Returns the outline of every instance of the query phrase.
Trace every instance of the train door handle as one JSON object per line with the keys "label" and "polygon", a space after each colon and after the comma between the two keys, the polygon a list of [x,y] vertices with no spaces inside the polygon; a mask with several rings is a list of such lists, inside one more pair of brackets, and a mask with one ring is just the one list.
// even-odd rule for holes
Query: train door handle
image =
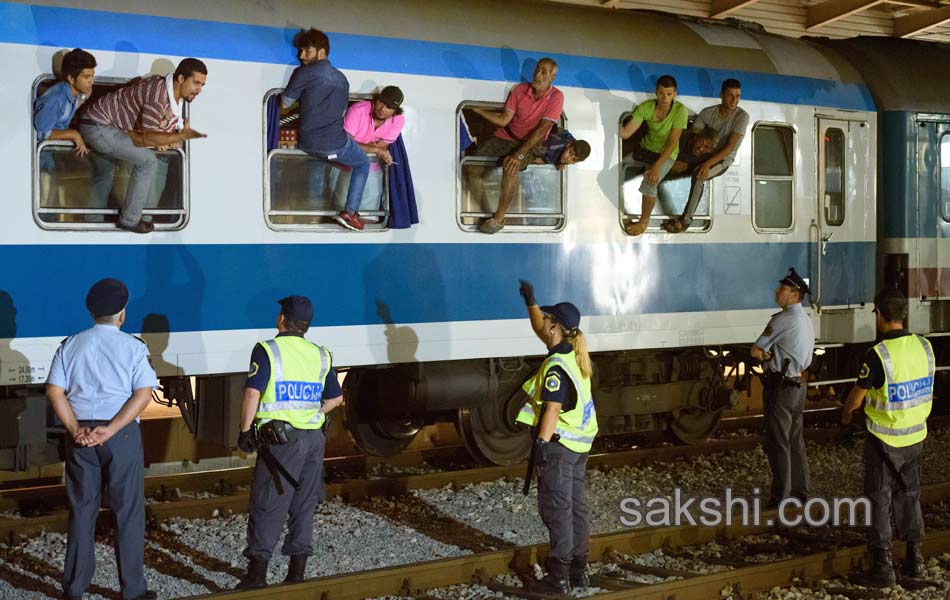
{"label": "train door handle", "polygon": [[827,245],[834,235],[834,231],[824,236],[821,237],[821,256],[825,256],[827,252]]}

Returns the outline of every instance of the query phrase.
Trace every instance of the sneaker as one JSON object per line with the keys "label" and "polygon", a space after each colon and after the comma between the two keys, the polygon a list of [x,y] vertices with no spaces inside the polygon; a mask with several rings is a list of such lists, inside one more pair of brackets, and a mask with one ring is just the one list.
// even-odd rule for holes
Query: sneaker
{"label": "sneaker", "polygon": [[504,224],[498,221],[493,217],[487,219],[480,224],[477,231],[487,234],[494,234],[500,231],[504,228]]}
{"label": "sneaker", "polygon": [[358,213],[350,214],[345,211],[341,211],[335,220],[346,228],[355,231],[362,231],[364,228],[364,224],[360,219]]}
{"label": "sneaker", "polygon": [[119,229],[141,234],[148,233],[154,230],[154,225],[150,222],[140,219],[138,223],[130,226],[125,224],[120,221],[116,223],[117,228]]}

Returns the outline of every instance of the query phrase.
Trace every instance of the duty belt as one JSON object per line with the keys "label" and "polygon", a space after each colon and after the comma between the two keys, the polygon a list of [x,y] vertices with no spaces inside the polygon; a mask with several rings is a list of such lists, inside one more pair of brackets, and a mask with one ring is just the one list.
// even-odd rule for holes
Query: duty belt
{"label": "duty belt", "polygon": [[802,377],[798,376],[796,377],[784,376],[780,373],[774,372],[764,372],[761,376],[762,382],[765,388],[773,389],[781,387],[801,387],[804,381]]}

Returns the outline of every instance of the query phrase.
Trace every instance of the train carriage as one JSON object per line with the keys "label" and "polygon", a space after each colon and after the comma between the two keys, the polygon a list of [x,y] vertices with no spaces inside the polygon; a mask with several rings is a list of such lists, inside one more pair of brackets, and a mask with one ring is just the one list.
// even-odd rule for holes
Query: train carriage
{"label": "train carriage", "polygon": [[[513,426],[520,384],[537,362],[537,347],[516,291],[518,278],[533,279],[539,298],[570,298],[579,306],[595,364],[595,399],[603,433],[669,428],[684,442],[709,436],[737,392],[721,374],[742,357],[722,350],[750,344],[772,312],[774,282],[792,264],[811,282],[816,333],[829,348],[873,340],[876,236],[877,110],[865,74],[834,45],[771,35],[756,27],[643,12],[598,11],[540,2],[405,0],[385,3],[356,0],[347,3],[277,2],[125,2],[86,1],[67,7],[56,2],[0,3],[0,44],[8,74],[0,100],[9,127],[0,151],[5,183],[5,216],[0,222],[0,252],[8,268],[0,288],[0,388],[5,466],[18,469],[43,459],[34,451],[46,445],[46,407],[41,385],[58,342],[88,322],[80,301],[89,283],[107,275],[123,279],[132,291],[126,330],[143,333],[167,397],[177,401],[198,438],[230,445],[236,440],[241,387],[252,344],[271,335],[275,299],[294,292],[310,296],[316,305],[312,337],[333,350],[335,363],[346,368],[347,425],[360,447],[374,453],[396,453],[426,422],[455,421],[471,453],[488,462],[511,463],[524,457],[530,440]],[[381,204],[377,225],[359,234],[328,226],[323,214],[300,209],[304,177],[274,183],[280,168],[324,169],[295,151],[267,143],[277,124],[268,114],[268,100],[286,81],[296,62],[290,40],[297,29],[314,25],[329,32],[331,61],[347,75],[355,99],[393,83],[406,92],[404,137],[419,210],[419,224],[405,230],[388,227],[388,209]],[[30,121],[30,103],[49,76],[56,52],[80,46],[97,56],[97,80],[116,84],[147,72],[168,73],[182,56],[197,56],[209,65],[208,86],[189,108],[192,125],[210,135],[165,158],[167,173],[150,211],[157,231],[142,237],[121,232],[108,222],[116,207],[98,213],[87,206],[90,170],[69,160],[69,147],[36,140]],[[621,227],[640,210],[635,188],[622,179],[619,127],[624,114],[652,95],[657,77],[669,73],[679,81],[679,99],[694,112],[717,102],[721,79],[738,77],[751,123],[732,168],[709,184],[697,227],[677,236],[661,232],[662,209],[644,236],[629,238]],[[551,166],[531,166],[513,210],[513,226],[492,237],[476,232],[477,219],[491,212],[497,167],[464,158],[458,149],[468,106],[497,106],[543,55],[559,62],[556,84],[565,94],[563,124],[594,148],[590,158],[559,175]],[[59,155],[70,174],[44,181],[36,167],[43,152]],[[685,202],[683,181],[665,184],[670,211]]]}

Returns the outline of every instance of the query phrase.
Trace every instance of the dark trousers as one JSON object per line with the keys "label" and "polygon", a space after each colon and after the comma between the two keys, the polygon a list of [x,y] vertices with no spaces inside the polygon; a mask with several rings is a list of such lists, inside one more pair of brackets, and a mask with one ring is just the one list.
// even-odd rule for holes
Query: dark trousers
{"label": "dark trousers", "polygon": [[318,503],[324,500],[323,462],[325,445],[325,436],[322,430],[297,430],[295,439],[285,444],[269,446],[273,455],[301,485],[296,491],[287,480],[280,476],[284,494],[278,494],[272,474],[262,459],[258,458],[255,468],[250,499],[246,549],[243,554],[249,559],[270,560],[286,519],[288,530],[281,552],[286,556],[309,555],[313,553],[312,543],[314,511]]}
{"label": "dark trousers", "polygon": [[891,518],[892,514],[898,538],[913,542],[921,540],[925,531],[920,500],[919,459],[923,442],[900,448],[889,446],[868,431],[864,448],[864,494],[870,499],[872,512],[871,527],[867,533],[868,546],[870,550],[881,549],[890,552],[892,535]]}
{"label": "dark trousers", "polygon": [[569,563],[574,558],[586,558],[589,551],[590,521],[586,495],[585,471],[588,455],[571,451],[559,443],[553,442],[538,451],[538,499],[540,516],[549,531],[550,543],[549,557]]}
{"label": "dark trousers", "polygon": [[[139,423],[131,422],[101,446],[89,447],[75,446],[68,437],[65,466],[66,490],[70,508],[68,538],[63,581],[64,595],[80,598],[92,580],[95,572],[94,532],[104,483],[116,526],[115,551],[123,600],[135,598],[147,592],[144,570],[145,511],[144,506],[144,463]],[[91,427],[105,422],[80,421],[80,426]]]}
{"label": "dark trousers", "polygon": [[692,222],[692,218],[702,197],[707,182],[712,179],[720,175],[728,169],[728,165],[723,162],[719,162],[709,168],[707,180],[701,182],[697,180],[695,173],[692,178],[690,191],[688,199],[680,218],[688,225]]}
{"label": "dark trousers", "polygon": [[772,474],[771,500],[780,500],[791,496],[806,499],[809,493],[809,470],[803,434],[803,418],[802,414],[806,393],[806,388],[804,383],[799,387],[784,384],[770,385],[763,390],[763,404],[766,428],[765,448]]}

